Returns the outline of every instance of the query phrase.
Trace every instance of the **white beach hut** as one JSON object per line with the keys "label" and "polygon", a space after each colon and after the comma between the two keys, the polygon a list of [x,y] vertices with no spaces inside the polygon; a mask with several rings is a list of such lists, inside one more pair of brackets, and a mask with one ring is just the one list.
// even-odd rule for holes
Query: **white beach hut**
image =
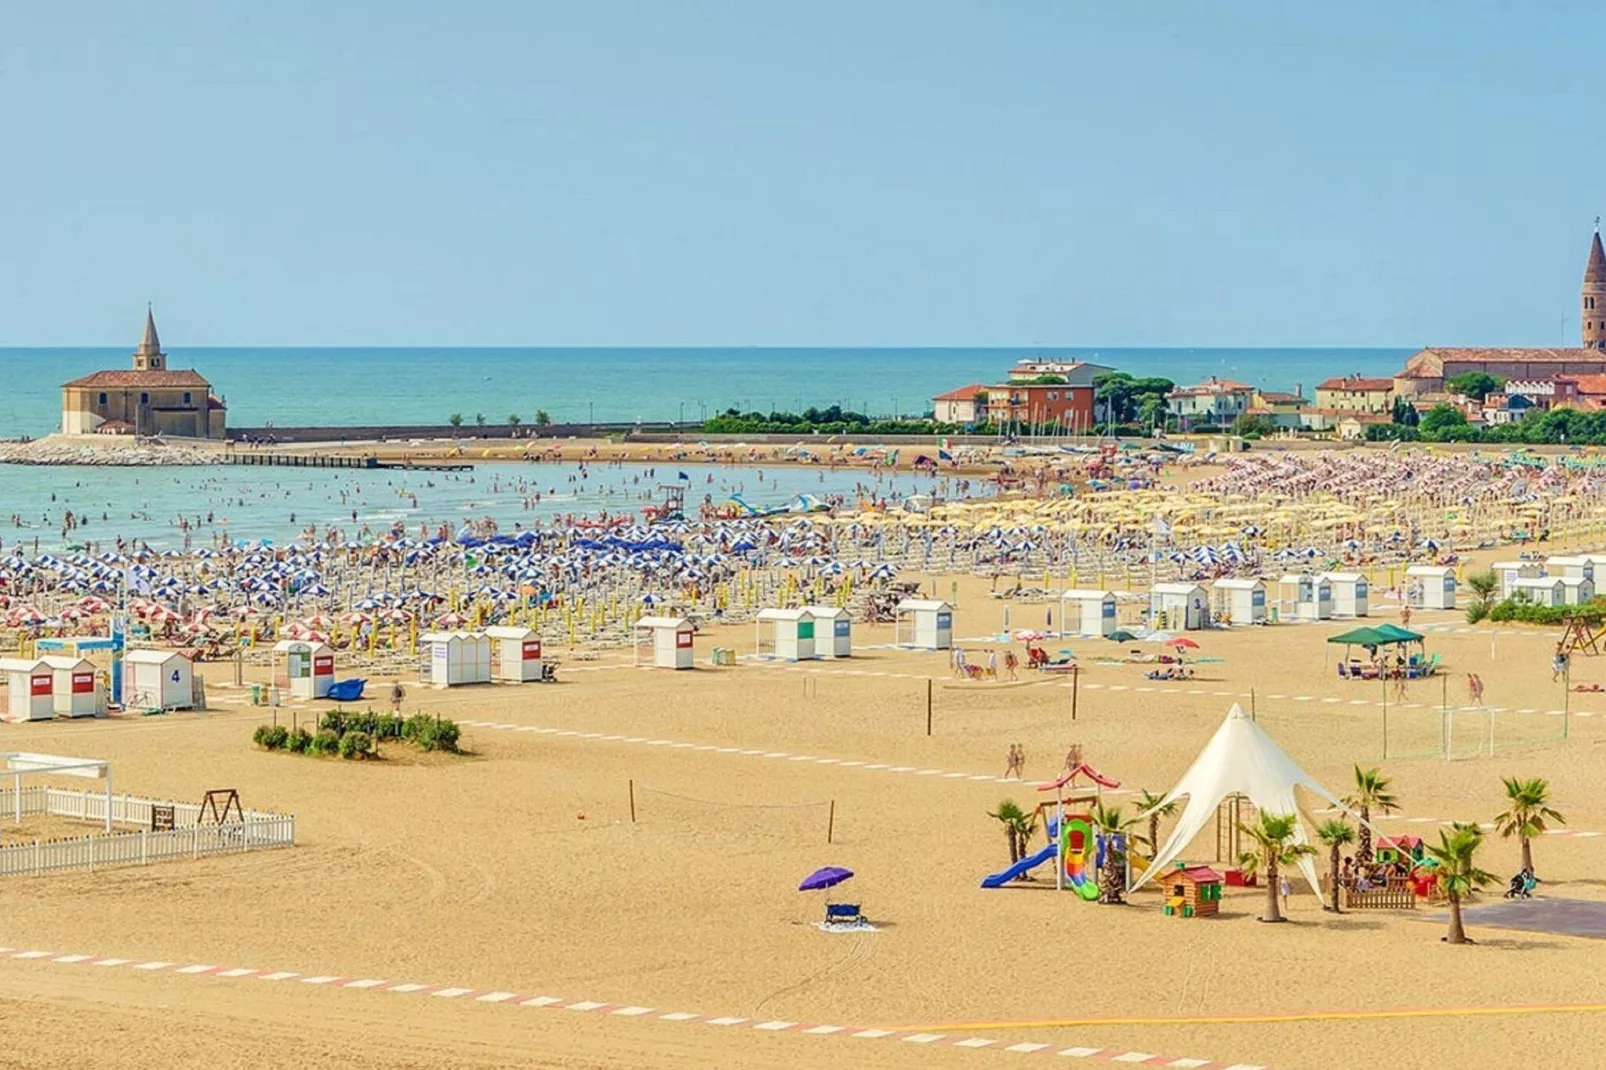
{"label": "white beach hut", "polygon": [[1332,618],[1332,587],[1330,582],[1322,577],[1302,573],[1284,575],[1279,582],[1279,599],[1284,617],[1307,621],[1325,620]]}
{"label": "white beach hut", "polygon": [[1060,600],[1061,635],[1098,638],[1110,635],[1117,629],[1117,599],[1111,591],[1084,589],[1068,589],[1061,592]]}
{"label": "white beach hut", "polygon": [[0,695],[5,700],[4,721],[50,720],[54,717],[53,670],[43,659],[29,658],[0,658],[0,676],[5,683]]}
{"label": "white beach hut", "polygon": [[542,638],[532,629],[516,626],[493,626],[485,629],[485,634],[493,644],[494,679],[506,682],[540,682],[543,672]]}
{"label": "white beach hut", "polygon": [[1544,563],[1546,574],[1572,579],[1593,579],[1594,571],[1594,555],[1565,556],[1557,555],[1547,558]]}
{"label": "white beach hut", "polygon": [[1566,592],[1563,577],[1541,576],[1539,577],[1519,577],[1511,580],[1510,595],[1514,597],[1525,597],[1527,601],[1535,605],[1556,606],[1565,604]]}
{"label": "white beach hut", "polygon": [[1208,625],[1208,595],[1204,587],[1196,583],[1180,582],[1166,582],[1153,585],[1149,590],[1150,614],[1150,627],[1157,629],[1182,630],[1198,630]]}
{"label": "white beach hut", "polygon": [[851,657],[853,653],[852,634],[852,619],[848,611],[840,607],[825,605],[813,605],[806,608],[816,624],[814,641],[816,654],[836,658]]}
{"label": "white beach hut", "polygon": [[1560,576],[1563,589],[1563,605],[1582,605],[1592,600],[1594,596],[1595,590],[1592,579],[1580,576]]}
{"label": "white beach hut", "polygon": [[321,699],[326,697],[335,679],[335,661],[333,649],[320,641],[310,640],[285,639],[276,643],[273,649],[274,659],[273,682],[285,694],[298,699]]}
{"label": "white beach hut", "polygon": [[106,698],[104,689],[99,686],[98,675],[95,665],[87,659],[68,655],[46,655],[40,659],[52,669],[53,712],[57,715],[69,717],[93,717],[106,715]]}
{"label": "white beach hut", "polygon": [[424,656],[421,666],[421,678],[435,687],[448,687],[490,682],[491,639],[483,632],[452,631],[423,633],[419,637],[420,649]]}
{"label": "white beach hut", "polygon": [[679,670],[693,668],[695,628],[688,619],[676,617],[643,616],[636,621],[634,627],[634,650],[633,665]]}
{"label": "white beach hut", "polygon": [[766,648],[763,639],[766,628],[771,632],[770,648],[775,659],[787,661],[809,660],[815,657],[815,620],[807,608],[766,608],[758,612],[755,619],[756,636],[755,651],[761,652]]}
{"label": "white beach hut", "polygon": [[1336,617],[1368,617],[1369,583],[1363,574],[1348,572],[1329,572],[1321,574],[1318,579],[1330,583],[1332,615]]}
{"label": "white beach hut", "polygon": [[191,660],[174,650],[141,649],[128,652],[124,659],[124,704],[165,709],[191,709],[194,705],[193,666]]}
{"label": "white beach hut", "polygon": [[950,649],[952,645],[952,608],[949,603],[939,600],[904,599],[896,605],[895,643],[900,646],[931,650]]}
{"label": "white beach hut", "polygon": [[1515,581],[1519,579],[1533,579],[1542,578],[1545,574],[1545,569],[1538,561],[1513,561],[1497,562],[1489,566],[1499,580],[1498,596],[1501,600],[1513,594]]}
{"label": "white beach hut", "polygon": [[1214,582],[1213,589],[1217,599],[1217,612],[1228,619],[1231,626],[1247,626],[1262,623],[1266,620],[1266,583],[1258,578],[1222,579]]}
{"label": "white beach hut", "polygon": [[1444,566],[1417,565],[1408,567],[1404,572],[1407,579],[1408,604],[1430,609],[1455,609],[1457,585],[1454,569]]}

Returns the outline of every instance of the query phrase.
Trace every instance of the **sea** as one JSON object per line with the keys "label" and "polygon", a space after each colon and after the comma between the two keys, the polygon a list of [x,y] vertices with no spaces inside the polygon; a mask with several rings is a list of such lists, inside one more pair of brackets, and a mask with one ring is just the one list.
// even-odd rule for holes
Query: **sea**
{"label": "sea", "polygon": [[[198,369],[228,401],[228,423],[234,427],[446,424],[455,413],[471,426],[479,415],[489,424],[506,424],[514,414],[528,425],[540,409],[558,423],[699,420],[726,410],[792,411],[835,405],[876,415],[920,415],[929,410],[931,397],[970,383],[1000,382],[1019,359],[1088,360],[1139,376],[1165,376],[1185,385],[1215,375],[1282,391],[1302,385],[1308,396],[1321,379],[1353,372],[1391,375],[1415,349],[1020,347],[972,348],[198,348],[171,346],[168,367]],[[61,382],[101,369],[130,367],[127,348],[0,348],[6,382],[0,394],[0,437],[41,436],[59,427]]]}

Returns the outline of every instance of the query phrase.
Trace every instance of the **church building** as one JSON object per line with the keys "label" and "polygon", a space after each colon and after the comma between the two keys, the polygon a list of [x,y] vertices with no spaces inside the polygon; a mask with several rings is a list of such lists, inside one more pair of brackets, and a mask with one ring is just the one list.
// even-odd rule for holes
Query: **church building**
{"label": "church building", "polygon": [[170,370],[161,347],[152,312],[148,309],[143,338],[134,353],[132,370],[101,370],[63,384],[63,432],[67,434],[116,434],[224,439],[226,405],[211,389],[209,382],[194,370]]}

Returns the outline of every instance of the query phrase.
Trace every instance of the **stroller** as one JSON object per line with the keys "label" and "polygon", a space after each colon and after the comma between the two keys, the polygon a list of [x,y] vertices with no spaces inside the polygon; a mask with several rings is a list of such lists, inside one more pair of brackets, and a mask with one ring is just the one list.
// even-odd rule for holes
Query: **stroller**
{"label": "stroller", "polygon": [[1504,899],[1528,899],[1532,897],[1532,893],[1538,882],[1530,870],[1524,869],[1510,879],[1507,890],[1504,894]]}

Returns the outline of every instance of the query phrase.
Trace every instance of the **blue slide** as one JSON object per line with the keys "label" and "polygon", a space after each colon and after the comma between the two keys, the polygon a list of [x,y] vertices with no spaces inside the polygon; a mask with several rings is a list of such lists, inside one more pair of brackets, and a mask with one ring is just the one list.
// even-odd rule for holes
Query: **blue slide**
{"label": "blue slide", "polygon": [[1053,841],[1036,853],[1014,864],[1003,871],[986,877],[981,883],[981,888],[994,888],[1001,887],[1034,868],[1057,857],[1057,841]]}

